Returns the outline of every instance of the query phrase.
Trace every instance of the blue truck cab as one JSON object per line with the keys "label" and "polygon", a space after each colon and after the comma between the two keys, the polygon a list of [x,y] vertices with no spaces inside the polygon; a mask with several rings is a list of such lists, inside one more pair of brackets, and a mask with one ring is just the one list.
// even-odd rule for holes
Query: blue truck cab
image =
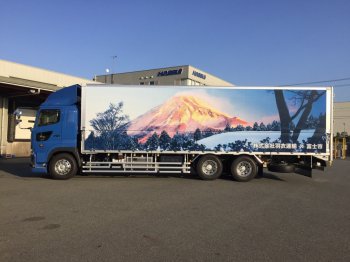
{"label": "blue truck cab", "polygon": [[78,152],[79,122],[79,114],[80,92],[81,88],[78,84],[60,90],[50,95],[47,99],[40,107],[38,111],[34,127],[31,134],[32,148],[31,161],[32,171],[38,173],[50,173],[51,176],[58,179],[66,179],[74,175],[77,171],[80,157]]}

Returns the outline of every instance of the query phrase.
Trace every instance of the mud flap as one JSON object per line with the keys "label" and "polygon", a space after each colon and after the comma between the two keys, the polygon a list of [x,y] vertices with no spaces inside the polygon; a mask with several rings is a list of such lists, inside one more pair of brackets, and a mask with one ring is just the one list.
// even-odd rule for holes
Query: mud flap
{"label": "mud flap", "polygon": [[263,177],[263,165],[257,165],[258,169],[257,171],[257,175],[255,176],[259,177]]}

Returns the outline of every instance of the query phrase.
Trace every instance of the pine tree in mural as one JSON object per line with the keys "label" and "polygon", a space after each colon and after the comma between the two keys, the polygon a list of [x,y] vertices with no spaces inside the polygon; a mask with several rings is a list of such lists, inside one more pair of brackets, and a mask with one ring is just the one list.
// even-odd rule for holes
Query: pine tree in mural
{"label": "pine tree in mural", "polygon": [[157,134],[155,132],[147,141],[145,144],[145,148],[148,150],[157,150],[159,146],[159,138]]}
{"label": "pine tree in mural", "polygon": [[202,139],[202,133],[199,128],[197,128],[194,133],[194,140],[197,141],[201,139]]}
{"label": "pine tree in mural", "polygon": [[253,131],[260,131],[260,128],[258,123],[256,121],[253,125]]}
{"label": "pine tree in mural", "polygon": [[262,121],[259,126],[259,131],[267,131],[267,129],[264,123]]}
{"label": "pine tree in mural", "polygon": [[159,145],[162,150],[168,150],[170,147],[171,139],[167,132],[165,131],[166,130],[162,131],[160,136],[159,139]]}
{"label": "pine tree in mural", "polygon": [[175,151],[179,151],[182,150],[183,139],[182,135],[181,135],[177,133],[178,134],[175,134],[171,141],[170,145],[170,149]]}
{"label": "pine tree in mural", "polygon": [[210,136],[214,135],[214,133],[211,129],[207,129],[203,131],[202,134],[202,138],[210,137]]}
{"label": "pine tree in mural", "polygon": [[271,125],[271,131],[280,131],[281,130],[281,126],[279,122],[275,120],[274,120]]}
{"label": "pine tree in mural", "polygon": [[229,123],[227,123],[224,130],[226,132],[230,132],[231,131],[231,127]]}
{"label": "pine tree in mural", "polygon": [[237,125],[234,129],[234,131],[243,131],[246,129],[241,125]]}
{"label": "pine tree in mural", "polygon": [[137,139],[128,135],[126,131],[123,131],[122,133],[115,136],[115,140],[119,141],[118,142],[115,149],[122,150],[134,150],[138,149],[139,146],[138,141]]}

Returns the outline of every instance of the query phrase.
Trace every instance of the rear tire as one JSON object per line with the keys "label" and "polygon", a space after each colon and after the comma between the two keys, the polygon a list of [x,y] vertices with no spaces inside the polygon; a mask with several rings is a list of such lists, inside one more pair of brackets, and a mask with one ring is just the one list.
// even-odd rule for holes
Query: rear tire
{"label": "rear tire", "polygon": [[257,174],[257,166],[254,160],[251,158],[247,156],[240,156],[233,161],[231,165],[231,173],[234,179],[240,182],[247,182],[254,178]]}
{"label": "rear tire", "polygon": [[223,171],[223,165],[221,161],[217,156],[213,155],[203,155],[199,160],[196,167],[197,173],[201,179],[206,180],[214,180],[220,177]]}
{"label": "rear tire", "polygon": [[76,175],[78,171],[78,169],[77,164],[75,159],[72,155],[65,153],[54,155],[49,164],[49,173],[52,179],[64,180],[69,179]]}

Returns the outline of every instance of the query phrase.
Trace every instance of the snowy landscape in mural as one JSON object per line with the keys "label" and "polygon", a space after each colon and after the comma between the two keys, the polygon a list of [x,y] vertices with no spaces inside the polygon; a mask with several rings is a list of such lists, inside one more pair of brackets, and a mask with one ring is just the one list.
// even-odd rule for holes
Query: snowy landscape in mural
{"label": "snowy landscape in mural", "polygon": [[85,122],[83,126],[85,133],[85,150],[145,150],[197,151],[210,150],[214,151],[283,152],[325,152],[326,148],[326,96],[324,90],[285,90],[200,88],[184,87],[180,88],[170,87],[87,87],[83,96],[85,100]]}

